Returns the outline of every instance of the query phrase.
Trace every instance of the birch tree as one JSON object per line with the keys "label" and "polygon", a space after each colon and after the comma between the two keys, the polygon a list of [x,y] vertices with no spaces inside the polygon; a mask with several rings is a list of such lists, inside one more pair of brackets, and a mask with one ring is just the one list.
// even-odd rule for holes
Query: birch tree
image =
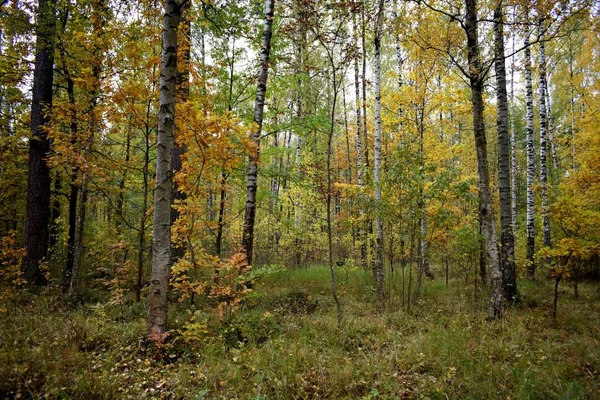
{"label": "birch tree", "polygon": [[168,305],[167,298],[169,284],[171,261],[171,210],[173,175],[171,160],[174,143],[177,69],[178,29],[180,21],[182,4],[187,0],[165,0],[162,39],[161,70],[157,152],[156,179],[154,198],[154,224],[152,262],[152,268],[148,304],[147,333],[151,337],[159,340],[166,330]]}
{"label": "birch tree", "polygon": [[[517,168],[516,139],[516,129],[515,106],[514,90],[515,76],[515,36],[513,33],[512,38],[511,72],[510,105],[511,109],[510,114],[510,123],[511,121],[510,134],[511,160],[511,187],[512,223],[513,236],[516,242],[517,222],[517,214],[518,210],[517,207],[518,191]],[[516,20],[516,6],[513,7],[513,21]]]}
{"label": "birch tree", "polygon": [[467,38],[468,68],[468,75],[471,92],[472,113],[477,157],[477,165],[479,181],[479,203],[483,232],[486,242],[490,266],[490,296],[488,310],[488,319],[502,318],[504,311],[504,304],[502,282],[502,274],[500,260],[498,253],[498,246],[496,230],[492,206],[492,197],[490,187],[487,146],[483,116],[484,105],[483,98],[484,72],[481,65],[478,35],[477,0],[466,0],[466,12],[464,26]]}
{"label": "birch tree", "polygon": [[538,86],[540,101],[540,175],[541,195],[542,217],[544,245],[548,247],[551,245],[550,228],[548,213],[548,188],[547,165],[547,125],[546,78],[545,37],[544,17],[540,16],[538,25],[539,55],[539,86]]}
{"label": "birch tree", "polygon": [[275,0],[265,0],[265,17],[263,27],[261,51],[260,52],[260,63],[257,90],[254,107],[253,125],[252,129],[251,140],[255,148],[250,154],[246,178],[246,200],[244,222],[242,237],[242,246],[246,254],[248,265],[252,265],[252,261],[254,240],[254,230],[256,214],[256,195],[258,183],[258,164],[260,152],[260,137],[262,129],[265,98],[266,95],[270,53]]}
{"label": "birch tree", "polygon": [[[354,59],[354,81],[355,89],[356,127],[357,172],[357,176],[359,191],[359,222],[360,259],[362,268],[367,268],[367,240],[364,227],[364,221],[365,213],[363,203],[364,176],[363,148],[361,130],[362,126],[361,115],[361,111],[359,73],[359,60],[360,56],[357,50]],[[355,14],[353,14],[353,22],[354,40],[358,42],[358,28]]]}
{"label": "birch tree", "polygon": [[527,33],[524,43],[525,50],[524,59],[526,99],[526,147],[527,167],[526,190],[526,249],[527,271],[527,277],[531,280],[535,279],[535,262],[534,258],[535,246],[534,195],[533,191],[534,179],[536,171],[535,164],[534,132],[533,97],[531,61],[531,52],[529,40],[529,36]]}
{"label": "birch tree", "polygon": [[517,296],[516,275],[514,257],[514,238],[511,203],[511,190],[510,145],[508,127],[508,102],[506,76],[503,27],[504,23],[503,8],[503,0],[496,0],[496,6],[494,12],[494,43],[496,85],[497,111],[498,157],[498,164],[501,232],[501,263],[503,271],[503,282],[505,297],[512,300]]}
{"label": "birch tree", "polygon": [[384,0],[380,0],[376,23],[374,43],[375,47],[375,66],[374,70],[375,98],[375,137],[374,160],[374,175],[376,214],[376,230],[375,253],[375,260],[373,268],[374,279],[379,300],[382,301],[385,299],[385,288],[383,250],[383,222],[381,214],[381,182],[380,175],[381,153],[381,127],[382,123],[381,118],[381,50],[382,30],[384,10]]}

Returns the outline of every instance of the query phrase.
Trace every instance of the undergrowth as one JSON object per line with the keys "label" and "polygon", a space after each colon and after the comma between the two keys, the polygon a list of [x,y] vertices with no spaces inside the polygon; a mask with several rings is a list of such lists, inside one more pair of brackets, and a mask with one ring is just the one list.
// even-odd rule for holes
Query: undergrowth
{"label": "undergrowth", "polygon": [[146,305],[129,299],[121,304],[107,304],[97,292],[92,301],[68,305],[53,287],[34,294],[23,291],[12,298],[0,315],[0,398],[112,399],[117,398],[228,399],[389,399],[410,398],[433,399],[600,399],[600,306],[596,284],[582,284],[577,300],[568,286],[561,289],[557,323],[552,322],[552,282],[520,282],[521,302],[509,307],[504,321],[485,321],[485,289],[460,280],[424,282],[416,303],[408,311],[397,289],[383,311],[376,306],[370,293],[368,276],[362,271],[341,271],[339,277],[344,319],[338,327],[326,268],[315,267],[306,269],[282,270],[264,277],[234,315],[221,321],[199,299],[196,304],[173,304],[170,313],[171,334],[163,344],[149,343],[144,337]]}

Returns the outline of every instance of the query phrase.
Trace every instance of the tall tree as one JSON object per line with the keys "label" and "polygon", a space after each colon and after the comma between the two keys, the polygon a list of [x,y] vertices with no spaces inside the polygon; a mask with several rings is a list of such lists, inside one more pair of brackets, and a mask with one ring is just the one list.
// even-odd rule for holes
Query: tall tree
{"label": "tall tree", "polygon": [[73,251],[73,261],[68,296],[73,297],[78,293],[83,253],[83,241],[85,225],[86,211],[88,193],[89,169],[89,161],[92,151],[93,140],[99,125],[99,117],[96,109],[100,90],[101,79],[100,75],[102,70],[103,58],[105,50],[102,45],[105,24],[108,12],[106,8],[105,0],[93,0],[92,5],[93,9],[91,18],[92,26],[91,39],[90,37],[91,69],[92,73],[90,81],[90,103],[87,110],[89,117],[89,131],[85,140],[85,144],[83,158],[82,178],[80,190],[80,196],[77,207],[77,213]]}
{"label": "tall tree", "polygon": [[[359,214],[360,218],[359,227],[360,253],[360,258],[361,266],[366,269],[368,264],[367,259],[367,239],[365,233],[365,225],[363,221],[365,212],[363,202],[364,174],[363,151],[363,147],[361,129],[362,129],[360,92],[359,73],[359,62],[360,54],[356,50],[354,61],[354,76],[356,119],[356,139],[357,161],[357,178],[359,189]],[[353,13],[353,30],[355,43],[358,41],[358,27],[356,21],[356,15]]]}
{"label": "tall tree", "polygon": [[466,0],[466,12],[464,26],[467,38],[468,68],[468,75],[471,92],[472,113],[477,157],[477,165],[479,181],[479,205],[483,231],[486,242],[486,246],[490,264],[490,296],[488,310],[488,319],[502,318],[504,311],[504,305],[502,281],[502,274],[498,249],[497,237],[492,205],[492,197],[490,187],[487,147],[483,112],[484,108],[483,97],[483,90],[485,73],[481,66],[478,33],[477,0]]}
{"label": "tall tree", "polygon": [[495,59],[496,88],[497,102],[498,166],[499,184],[501,235],[500,253],[502,266],[504,294],[507,299],[511,300],[517,297],[516,274],[514,256],[514,236],[512,220],[511,199],[511,185],[510,144],[508,126],[508,99],[507,92],[503,27],[504,23],[503,8],[503,0],[496,0],[496,6],[494,12],[494,37],[495,45],[494,49]]}
{"label": "tall tree", "polygon": [[385,297],[384,262],[383,245],[383,220],[381,214],[381,181],[380,176],[382,123],[381,118],[381,49],[382,33],[384,10],[384,0],[380,0],[376,22],[374,42],[375,52],[375,66],[374,70],[375,92],[375,137],[374,160],[374,175],[376,214],[375,261],[373,266],[374,280],[379,300],[383,301]]}
{"label": "tall tree", "polygon": [[256,195],[258,183],[258,164],[260,152],[260,138],[262,127],[264,106],[267,87],[267,83],[269,64],[269,57],[270,53],[275,0],[265,0],[265,17],[263,26],[262,41],[260,56],[260,63],[257,90],[254,107],[253,125],[252,129],[251,140],[255,147],[250,153],[247,174],[245,216],[242,237],[242,246],[246,253],[247,261],[248,265],[252,265],[254,238],[254,232],[256,213]]}
{"label": "tall tree", "polygon": [[[511,188],[512,192],[511,196],[512,210],[512,224],[513,236],[516,242],[517,222],[517,211],[518,213],[517,204],[518,195],[517,172],[516,136],[515,100],[514,95],[515,71],[515,35],[512,35],[511,62],[511,83],[510,96],[511,98],[510,103],[511,109],[510,114],[511,128],[510,135],[511,157]],[[516,6],[513,7],[513,22],[516,18]]]}
{"label": "tall tree", "polygon": [[49,167],[46,159],[50,150],[50,143],[44,128],[48,121],[47,108],[52,107],[52,87],[54,71],[54,50],[56,22],[54,0],[39,0],[37,14],[35,67],[34,71],[31,110],[31,128],[32,136],[29,141],[28,182],[25,227],[25,243],[26,253],[22,262],[23,277],[32,284],[42,284],[46,282],[39,263],[46,258],[48,250],[50,206],[50,187],[51,183]]}
{"label": "tall tree", "polygon": [[546,78],[545,38],[545,18],[540,14],[538,23],[539,49],[539,82],[540,112],[540,173],[541,195],[542,217],[544,241],[544,246],[551,246],[550,227],[548,212],[548,191],[547,156],[547,135],[548,127],[547,123]]}
{"label": "tall tree", "polygon": [[168,305],[167,296],[169,285],[171,258],[171,200],[173,180],[171,162],[175,130],[175,117],[177,66],[178,30],[181,14],[181,9],[186,0],[165,0],[162,39],[161,70],[159,112],[156,181],[154,195],[154,222],[152,266],[148,305],[147,333],[153,337],[163,334],[166,330]]}
{"label": "tall tree", "polygon": [[[180,104],[187,102],[190,94],[190,75],[191,45],[191,1],[187,1],[182,4],[180,30],[179,34],[182,38],[178,44],[178,66],[176,87],[177,95],[177,103]],[[186,149],[175,140],[172,152],[171,163],[173,174],[179,173],[182,167],[182,157]],[[172,251],[173,263],[177,262],[178,259],[184,256],[185,248],[183,244],[176,244],[172,243]],[[173,203],[185,201],[185,194],[178,188],[176,184],[173,184],[171,197]],[[175,222],[179,216],[178,207],[172,207],[171,212],[171,225]],[[178,131],[175,135],[178,136]]]}
{"label": "tall tree", "polygon": [[532,80],[531,53],[529,38],[529,34],[526,34],[524,45],[525,49],[524,61],[526,96],[526,155],[527,159],[526,198],[526,249],[527,271],[527,277],[531,280],[535,279],[535,263],[534,259],[535,245],[534,196],[533,189],[534,179],[536,171],[535,164],[534,133],[533,96]]}

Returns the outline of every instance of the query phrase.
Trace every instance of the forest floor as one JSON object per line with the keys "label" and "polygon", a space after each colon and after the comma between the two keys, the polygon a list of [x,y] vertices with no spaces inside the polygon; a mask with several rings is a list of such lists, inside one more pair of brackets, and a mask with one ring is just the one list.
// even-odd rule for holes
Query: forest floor
{"label": "forest floor", "polygon": [[393,399],[408,398],[437,399],[600,399],[600,304],[598,283],[580,283],[579,298],[574,298],[571,286],[561,285],[557,323],[552,320],[553,282],[542,280],[536,283],[520,282],[521,302],[509,307],[503,322],[485,321],[485,289],[453,278],[447,288],[443,280],[424,281],[416,304],[408,311],[402,307],[401,290],[393,291],[386,311],[379,311],[367,290],[364,271],[339,271],[338,282],[343,308],[343,322],[338,326],[327,268],[316,267],[279,271],[263,276],[240,310],[222,322],[203,305],[175,304],[170,308],[171,336],[158,347],[144,340],[146,307],[144,303],[109,304],[100,298],[75,305],[64,304],[56,288],[44,289],[39,294],[21,293],[0,314],[0,398],[107,399],[136,398],[227,399]]}

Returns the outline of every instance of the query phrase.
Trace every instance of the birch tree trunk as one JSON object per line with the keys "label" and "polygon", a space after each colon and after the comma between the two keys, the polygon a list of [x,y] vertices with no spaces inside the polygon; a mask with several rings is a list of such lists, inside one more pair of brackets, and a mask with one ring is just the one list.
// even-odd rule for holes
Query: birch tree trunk
{"label": "birch tree trunk", "polygon": [[477,7],[476,0],[466,0],[466,16],[464,24],[467,37],[468,50],[469,78],[473,117],[473,123],[477,158],[479,182],[479,200],[480,212],[490,265],[490,297],[488,309],[488,319],[502,318],[504,313],[504,305],[501,267],[498,252],[498,245],[492,205],[492,197],[490,189],[487,148],[483,115],[484,106],[483,101],[483,73],[480,63],[477,20]]}
{"label": "birch tree trunk", "polygon": [[165,11],[163,23],[159,111],[156,180],[154,195],[154,228],[153,237],[152,268],[148,304],[147,334],[158,339],[166,330],[168,302],[167,295],[169,284],[171,261],[171,204],[173,173],[171,169],[171,159],[174,142],[177,69],[178,26],[180,21],[182,0],[164,0]]}
{"label": "birch tree trunk", "polygon": [[381,214],[381,185],[380,174],[381,152],[381,52],[381,46],[382,30],[384,7],[384,0],[380,0],[375,31],[375,37],[374,41],[375,49],[375,66],[374,70],[375,92],[375,136],[374,159],[374,181],[375,189],[376,223],[375,260],[373,269],[374,275],[374,279],[379,300],[383,302],[385,298],[384,262],[383,241],[383,222]]}
{"label": "birch tree trunk", "polygon": [[548,197],[547,166],[547,131],[546,88],[546,67],[544,33],[545,30],[543,17],[540,17],[538,27],[540,45],[539,56],[539,67],[540,71],[539,84],[540,108],[540,172],[541,194],[542,216],[543,225],[544,245],[548,247],[551,245],[550,228],[548,213],[548,205],[549,201]]}
{"label": "birch tree trunk", "polygon": [[[366,106],[367,102],[367,97],[366,93],[367,81],[366,76],[367,70],[366,66],[367,56],[366,42],[367,12],[367,1],[361,1],[361,23],[362,27],[361,32],[362,56],[362,119],[363,127],[362,131],[363,135],[363,141],[364,161],[365,167],[363,171],[365,184],[369,185],[371,182],[370,167],[368,134],[367,121],[367,110]],[[367,265],[372,261],[374,256],[373,252],[374,248],[373,237],[373,221],[368,214],[364,222],[366,230],[365,237],[366,237],[367,255],[366,259]]]}
{"label": "birch tree trunk", "polygon": [[526,246],[527,274],[528,279],[535,280],[535,264],[534,257],[535,247],[534,200],[533,187],[536,170],[535,165],[534,131],[533,98],[531,62],[531,51],[530,47],[529,36],[527,35],[524,42],[525,52],[525,57],[524,64],[526,84],[526,144],[527,168],[526,189],[527,193],[526,210],[526,235],[527,239]]}
{"label": "birch tree trunk", "polygon": [[[361,111],[359,73],[359,56],[358,52],[354,60],[354,72],[355,94],[357,134],[356,138],[357,158],[357,177],[359,189],[359,228],[360,254],[361,266],[366,269],[368,265],[367,260],[367,240],[365,232],[365,225],[364,218],[365,218],[363,190],[364,190],[364,170],[363,153],[362,136],[361,132],[362,128]],[[358,28],[355,16],[353,18],[354,36],[355,40],[358,41]]]}
{"label": "birch tree trunk", "polygon": [[[513,33],[512,38],[512,46],[511,67],[511,87],[510,92],[511,102],[510,100],[511,108],[510,114],[511,124],[510,140],[511,152],[511,186],[512,192],[511,196],[512,212],[511,218],[512,222],[513,236],[516,243],[517,221],[517,214],[518,210],[517,206],[518,192],[517,165],[516,150],[516,129],[515,106],[514,91],[515,69],[515,57],[514,53],[515,49],[515,36]],[[513,21],[516,21],[516,5],[513,9]]]}
{"label": "birch tree trunk", "polygon": [[511,198],[511,183],[510,148],[508,126],[508,98],[507,93],[503,26],[504,22],[503,11],[503,0],[496,0],[496,7],[494,11],[495,70],[496,80],[497,110],[498,162],[500,209],[501,233],[501,260],[503,280],[504,295],[506,299],[513,300],[517,298],[517,287],[514,254],[514,235],[512,221]]}
{"label": "birch tree trunk", "polygon": [[26,254],[23,258],[21,267],[24,279],[33,284],[40,285],[46,282],[39,264],[46,258],[48,250],[51,184],[50,173],[46,160],[50,149],[50,142],[43,127],[49,120],[45,109],[52,106],[52,91],[54,59],[54,39],[56,26],[55,9],[55,2],[51,0],[39,0],[37,15],[35,68],[34,66],[31,111],[31,127],[32,137],[29,141],[28,176],[25,227],[25,242]]}
{"label": "birch tree trunk", "polygon": [[253,121],[254,125],[251,140],[256,148],[251,151],[247,173],[247,187],[245,213],[244,223],[242,237],[242,246],[246,253],[248,265],[252,264],[254,237],[254,230],[256,211],[256,196],[258,180],[258,165],[260,150],[260,136],[262,128],[264,107],[267,84],[270,51],[275,0],[265,0],[265,18],[263,28],[261,53],[260,54],[260,66],[255,104]]}

